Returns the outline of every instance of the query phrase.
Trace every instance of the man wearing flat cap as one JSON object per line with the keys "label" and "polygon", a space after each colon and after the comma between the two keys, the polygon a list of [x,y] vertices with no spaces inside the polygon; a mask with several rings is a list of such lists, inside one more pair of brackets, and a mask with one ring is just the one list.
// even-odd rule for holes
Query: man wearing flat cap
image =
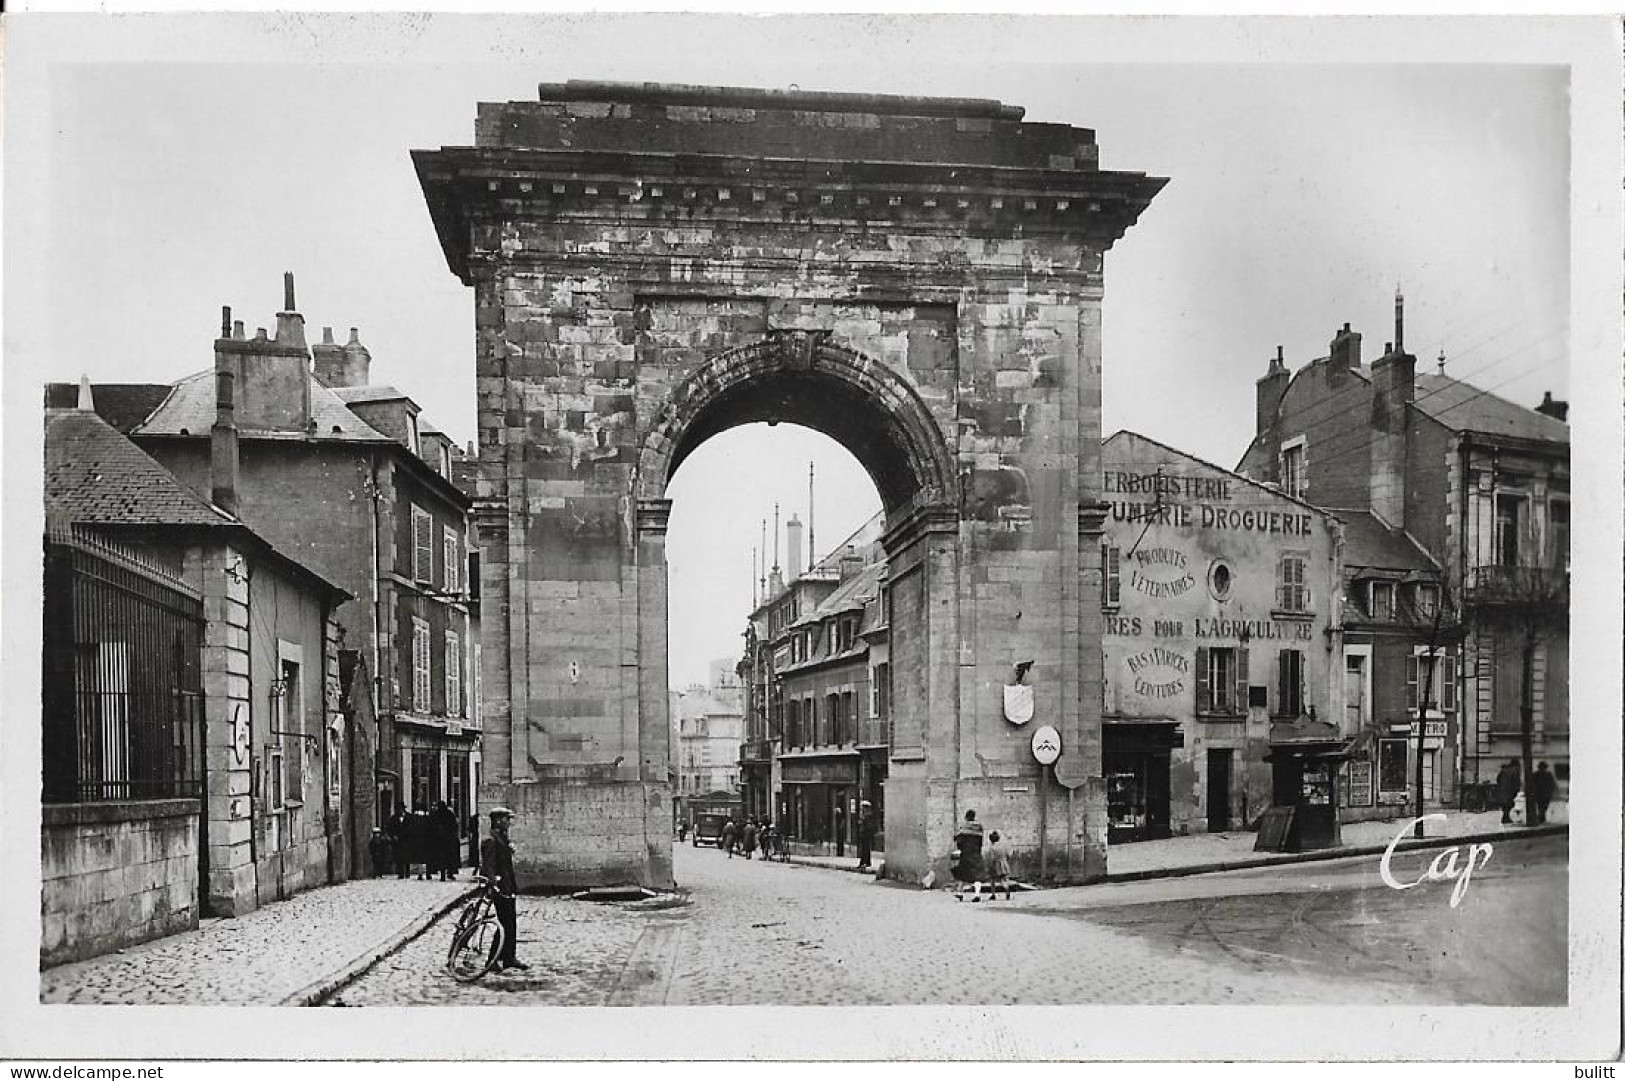
{"label": "man wearing flat cap", "polygon": [[496,966],[498,970],[509,969],[526,970],[529,966],[516,958],[517,930],[516,905],[515,897],[517,886],[513,860],[513,849],[509,839],[509,826],[514,815],[510,809],[500,806],[490,811],[491,835],[482,841],[480,847],[480,874],[492,883],[496,913],[504,932],[503,950]]}
{"label": "man wearing flat cap", "polygon": [[873,842],[876,830],[872,805],[870,801],[864,799],[860,805],[857,827],[857,836],[859,852],[859,871],[871,871]]}

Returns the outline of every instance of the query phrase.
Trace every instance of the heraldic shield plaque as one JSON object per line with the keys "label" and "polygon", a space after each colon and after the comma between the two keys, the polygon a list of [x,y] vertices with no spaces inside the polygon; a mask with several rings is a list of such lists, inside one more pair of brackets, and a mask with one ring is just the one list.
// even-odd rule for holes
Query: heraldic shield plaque
{"label": "heraldic shield plaque", "polygon": [[1033,687],[1023,684],[1003,686],[1004,716],[1009,722],[1018,726],[1026,724],[1034,715],[1034,704]]}

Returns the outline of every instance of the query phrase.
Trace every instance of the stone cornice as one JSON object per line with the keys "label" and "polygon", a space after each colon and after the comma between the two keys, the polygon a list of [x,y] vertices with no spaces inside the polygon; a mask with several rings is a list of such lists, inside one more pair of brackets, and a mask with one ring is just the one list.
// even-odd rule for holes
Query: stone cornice
{"label": "stone cornice", "polygon": [[894,558],[921,540],[933,535],[957,535],[959,520],[958,511],[952,505],[944,503],[933,503],[911,509],[898,523],[886,530],[882,538],[883,547],[889,558]]}
{"label": "stone cornice", "polygon": [[[793,255],[777,256],[759,252],[747,258],[708,258],[697,249],[693,254],[675,247],[658,260],[634,253],[591,251],[523,251],[499,255],[481,250],[466,257],[471,276],[495,276],[498,263],[528,271],[605,274],[651,292],[676,296],[733,300],[749,293],[741,290],[741,282],[778,280],[788,276],[805,277],[808,261]],[[1080,268],[1051,264],[1039,268],[1030,261],[1016,263],[970,260],[948,252],[931,262],[879,257],[876,253],[857,253],[813,264],[859,278],[862,295],[871,299],[916,303],[936,292],[941,303],[955,303],[967,289],[967,272],[973,276],[969,286],[992,288],[1007,280],[1081,299],[1099,299],[1102,295],[1102,262],[1099,250],[1084,250]],[[682,261],[684,277],[672,277],[672,261]]]}
{"label": "stone cornice", "polygon": [[1001,166],[794,160],[715,156],[494,148],[446,148],[412,154],[449,266],[469,284],[469,223],[475,218],[556,220],[582,217],[624,225],[716,224],[731,227],[898,230],[986,237],[1062,237],[1106,249],[1131,226],[1166,181],[1139,173]]}

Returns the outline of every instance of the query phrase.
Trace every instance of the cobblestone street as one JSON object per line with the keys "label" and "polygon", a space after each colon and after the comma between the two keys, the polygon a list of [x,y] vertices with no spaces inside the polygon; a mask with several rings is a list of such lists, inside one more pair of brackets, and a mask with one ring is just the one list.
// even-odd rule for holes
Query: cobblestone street
{"label": "cobblestone street", "polygon": [[237,918],[208,920],[197,930],[168,937],[112,954],[45,970],[40,976],[40,1001],[47,1003],[278,1005],[348,965],[369,959],[428,915],[451,903],[470,888],[467,882],[405,881],[385,877],[314,889]]}
{"label": "cobblestone street", "polygon": [[977,904],[876,882],[866,876],[809,867],[732,859],[715,850],[676,846],[676,871],[687,903],[590,904],[559,898],[520,898],[520,957],[532,966],[528,972],[490,975],[476,985],[457,985],[440,968],[450,931],[447,919],[337,994],[329,1004],[365,1005],[1042,1004],[1095,1003],[1142,1004],[1380,1004],[1428,1001],[1427,988],[1378,979],[1352,980],[1247,958],[1175,954],[1135,934],[1073,918],[1027,912],[1001,901]]}

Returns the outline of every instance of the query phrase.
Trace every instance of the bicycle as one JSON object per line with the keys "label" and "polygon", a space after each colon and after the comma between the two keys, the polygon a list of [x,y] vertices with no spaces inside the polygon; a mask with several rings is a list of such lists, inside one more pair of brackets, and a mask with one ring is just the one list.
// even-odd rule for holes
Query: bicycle
{"label": "bicycle", "polygon": [[448,972],[456,982],[470,983],[479,979],[496,967],[504,945],[505,932],[497,916],[495,905],[496,889],[493,881],[477,874],[473,880],[480,885],[479,894],[464,907],[457,920],[445,964]]}

